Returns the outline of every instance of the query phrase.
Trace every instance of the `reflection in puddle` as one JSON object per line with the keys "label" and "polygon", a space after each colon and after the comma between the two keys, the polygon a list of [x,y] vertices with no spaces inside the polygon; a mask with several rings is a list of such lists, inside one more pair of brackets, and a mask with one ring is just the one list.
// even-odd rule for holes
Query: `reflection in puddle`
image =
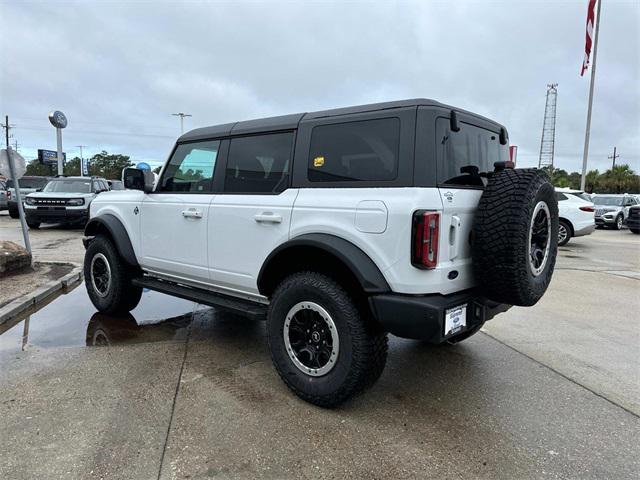
{"label": "reflection in puddle", "polygon": [[87,295],[84,285],[80,284],[77,288],[57,298],[40,310],[23,317],[19,317],[0,327],[0,357],[33,347],[55,347],[107,345],[122,343],[138,343],[164,341],[180,341],[186,339],[187,329],[195,316],[206,315],[211,309],[193,302],[150,291],[144,291],[140,304],[129,314],[118,317],[112,317],[97,312]]}
{"label": "reflection in puddle", "polygon": [[109,346],[113,344],[142,343],[164,341],[181,341],[186,339],[187,328],[192,320],[192,313],[164,320],[156,324],[147,324],[139,325],[132,314],[115,317],[96,312],[90,319],[86,332],[86,346]]}

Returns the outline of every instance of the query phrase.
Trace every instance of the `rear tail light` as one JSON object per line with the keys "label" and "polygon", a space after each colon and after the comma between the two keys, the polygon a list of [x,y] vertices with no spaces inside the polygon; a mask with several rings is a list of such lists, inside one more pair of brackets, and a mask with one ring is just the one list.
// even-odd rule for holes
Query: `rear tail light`
{"label": "rear tail light", "polygon": [[578,208],[582,211],[589,212],[594,212],[595,210],[595,208],[590,206],[583,206]]}
{"label": "rear tail light", "polygon": [[411,262],[415,267],[423,269],[433,269],[437,266],[438,260],[438,249],[440,214],[435,212],[425,211],[418,211],[413,214],[412,229],[412,243]]}
{"label": "rear tail light", "polygon": [[11,191],[7,191],[7,199],[10,200],[11,200]]}

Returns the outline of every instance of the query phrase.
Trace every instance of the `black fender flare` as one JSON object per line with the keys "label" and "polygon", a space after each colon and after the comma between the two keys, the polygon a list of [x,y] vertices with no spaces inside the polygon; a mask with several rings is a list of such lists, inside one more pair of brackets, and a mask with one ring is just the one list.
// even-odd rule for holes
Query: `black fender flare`
{"label": "black fender flare", "polygon": [[349,241],[335,235],[320,233],[313,233],[298,236],[280,245],[270,253],[263,263],[257,279],[257,285],[260,292],[264,292],[267,274],[274,261],[292,247],[313,247],[324,251],[334,256],[346,266],[353,274],[363,290],[367,294],[374,294],[385,293],[391,290],[385,278],[373,260],[361,249]]}
{"label": "black fender flare", "polygon": [[[93,237],[106,230],[112,239],[118,252],[125,262],[131,266],[139,267],[133,247],[128,234],[125,228],[119,219],[115,216],[111,214],[105,214],[97,217],[91,218],[85,227],[84,233],[85,237]],[[83,240],[86,249],[90,240]]]}

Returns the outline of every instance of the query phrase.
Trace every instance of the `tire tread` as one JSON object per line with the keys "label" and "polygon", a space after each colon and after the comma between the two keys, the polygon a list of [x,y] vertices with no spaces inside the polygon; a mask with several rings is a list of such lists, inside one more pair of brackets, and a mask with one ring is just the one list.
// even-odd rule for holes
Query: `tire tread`
{"label": "tire tread", "polygon": [[366,321],[347,291],[338,283],[329,277],[319,273],[310,271],[302,271],[285,278],[276,289],[269,307],[268,321],[279,321],[272,318],[274,306],[283,294],[293,288],[304,285],[318,291],[329,297],[346,321],[351,335],[353,352],[352,358],[353,362],[348,376],[344,383],[334,392],[329,395],[318,395],[304,391],[291,382],[286,372],[281,369],[278,363],[278,359],[274,354],[274,349],[278,347],[272,344],[272,338],[269,334],[269,345],[273,362],[279,375],[291,391],[304,400],[319,406],[327,408],[334,408],[350,398],[359,394],[376,382],[384,369],[386,362],[388,347],[388,339],[386,333],[378,328],[371,322]]}

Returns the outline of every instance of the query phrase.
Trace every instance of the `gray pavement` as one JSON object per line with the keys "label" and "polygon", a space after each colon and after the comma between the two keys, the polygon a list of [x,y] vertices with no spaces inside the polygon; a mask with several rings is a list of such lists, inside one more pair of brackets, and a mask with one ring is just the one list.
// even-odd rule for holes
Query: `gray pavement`
{"label": "gray pavement", "polygon": [[[42,225],[38,230],[30,229],[29,232],[33,255],[35,261],[48,261],[82,263],[84,256],[84,249],[81,241],[83,229],[79,227],[75,227],[55,225]],[[19,220],[10,218],[7,211],[0,211],[0,240],[10,240],[24,247],[24,242]]]}
{"label": "gray pavement", "polygon": [[394,478],[637,478],[640,473],[639,340],[638,292],[640,267],[640,238],[625,231],[596,231],[593,236],[573,240],[561,253],[552,286],[541,302],[531,309],[515,308],[491,321],[480,334],[455,347],[436,347],[392,337],[387,367],[378,383],[368,393],[335,410],[321,410],[291,395],[272,368],[264,335],[264,325],[148,291],[131,317],[117,319],[94,313],[82,285],[24,320],[7,326],[0,334],[0,478]]}

